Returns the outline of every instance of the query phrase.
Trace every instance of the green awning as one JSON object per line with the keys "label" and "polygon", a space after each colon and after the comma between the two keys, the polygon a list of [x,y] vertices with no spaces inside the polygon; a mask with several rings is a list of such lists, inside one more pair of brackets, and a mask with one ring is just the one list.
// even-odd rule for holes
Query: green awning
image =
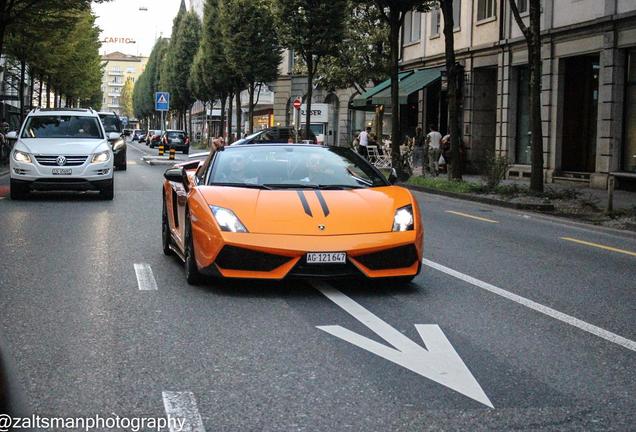
{"label": "green awning", "polygon": [[[353,100],[351,104],[353,109],[363,109],[368,108],[372,110],[375,108],[371,103],[371,98],[381,92],[387,89],[390,91],[391,80],[389,79],[369,89],[360,95],[356,96]],[[406,72],[402,72],[399,74],[399,78],[401,81],[413,73],[413,71],[408,71]]]}
{"label": "green awning", "polygon": [[[408,97],[413,93],[418,91],[427,86],[432,84],[441,79],[441,73],[444,68],[419,69],[399,82],[399,97],[400,105],[407,104]],[[389,86],[381,91],[374,94],[371,99],[371,105],[391,105],[391,98],[390,79],[389,81]]]}

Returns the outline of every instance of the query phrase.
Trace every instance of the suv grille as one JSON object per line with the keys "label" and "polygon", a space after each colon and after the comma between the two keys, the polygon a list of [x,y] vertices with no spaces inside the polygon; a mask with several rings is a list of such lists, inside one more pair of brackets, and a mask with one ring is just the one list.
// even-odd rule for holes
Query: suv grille
{"label": "suv grille", "polygon": [[[63,166],[80,166],[84,164],[89,156],[65,156],[67,162]],[[47,166],[58,166],[57,161],[58,156],[36,156],[35,158],[40,165]]]}

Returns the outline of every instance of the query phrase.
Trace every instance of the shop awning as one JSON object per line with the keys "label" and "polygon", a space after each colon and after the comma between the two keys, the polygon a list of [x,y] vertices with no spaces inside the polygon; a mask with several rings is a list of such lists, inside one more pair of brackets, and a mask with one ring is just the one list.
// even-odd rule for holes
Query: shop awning
{"label": "shop awning", "polygon": [[[399,97],[400,105],[407,104],[407,100],[410,95],[436,82],[441,79],[441,73],[444,68],[433,68],[429,69],[423,69],[415,71],[400,81],[399,86]],[[371,105],[391,105],[391,98],[390,79],[389,81],[389,86],[381,91],[375,93],[371,98]]]}
{"label": "shop awning", "polygon": [[[371,101],[373,97],[384,90],[388,89],[390,95],[390,90],[391,80],[389,79],[369,89],[360,95],[356,96],[353,100],[351,104],[351,108],[359,110],[374,110],[375,108]],[[401,72],[399,76],[400,82],[406,78],[414,73],[413,71],[409,71],[405,72]]]}

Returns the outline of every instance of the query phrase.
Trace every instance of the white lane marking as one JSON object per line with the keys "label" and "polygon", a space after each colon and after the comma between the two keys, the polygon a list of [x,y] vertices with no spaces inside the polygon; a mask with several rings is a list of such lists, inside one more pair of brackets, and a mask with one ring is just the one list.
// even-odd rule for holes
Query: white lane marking
{"label": "white lane marking", "polygon": [[138,283],[139,291],[147,291],[158,290],[157,285],[150,265],[146,264],[141,264],[135,263],[134,267]]}
{"label": "white lane marking", "polygon": [[390,344],[392,347],[384,345],[337,325],[331,326],[317,326],[317,328],[381,357],[462,394],[489,407],[494,408],[491,402],[442,331],[438,325],[428,325],[416,324],[415,326],[426,347],[426,349],[416,343],[338,290],[321,283],[314,283],[315,287],[328,298]]}
{"label": "white lane marking", "polygon": [[462,273],[426,259],[423,259],[423,264],[492,293],[508,299],[524,306],[577,328],[633,351],[636,351],[636,342],[566,314],[495,286]]}
{"label": "white lane marking", "polygon": [[178,392],[164,391],[162,393],[165,412],[169,418],[180,420],[181,427],[174,427],[174,425],[170,425],[169,432],[206,432],[197,406],[196,400],[192,392]]}

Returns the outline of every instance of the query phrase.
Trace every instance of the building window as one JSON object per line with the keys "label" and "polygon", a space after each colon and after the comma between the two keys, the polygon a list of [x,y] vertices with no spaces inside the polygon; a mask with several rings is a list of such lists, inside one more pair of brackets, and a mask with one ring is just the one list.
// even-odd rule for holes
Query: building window
{"label": "building window", "polygon": [[495,10],[496,4],[495,0],[478,0],[477,17],[478,21],[484,20],[495,16]]}
{"label": "building window", "polygon": [[404,38],[404,42],[407,43],[416,42],[420,40],[421,36],[421,13],[416,11],[408,11],[405,17],[403,30]]}
{"label": "building window", "polygon": [[520,13],[524,13],[528,11],[528,0],[516,0],[516,5],[517,3],[518,10]]}
{"label": "building window", "polygon": [[441,12],[440,8],[437,8],[432,11],[431,18],[431,36],[438,36],[440,32],[440,26]]}
{"label": "building window", "polygon": [[453,17],[454,29],[458,29],[460,28],[461,18],[461,0],[453,0]]}

